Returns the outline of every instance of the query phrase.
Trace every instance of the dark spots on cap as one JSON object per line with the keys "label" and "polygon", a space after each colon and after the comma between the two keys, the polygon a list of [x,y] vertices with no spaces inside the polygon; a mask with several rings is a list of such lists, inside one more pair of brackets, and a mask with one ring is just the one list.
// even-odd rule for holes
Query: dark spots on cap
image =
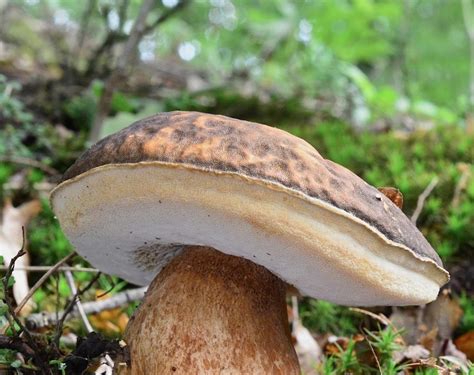
{"label": "dark spots on cap", "polygon": [[173,141],[177,142],[181,142],[185,137],[186,133],[183,131],[179,129],[175,129],[172,134],[171,139]]}
{"label": "dark spots on cap", "polygon": [[229,139],[227,139],[223,142],[223,146],[225,150],[225,152],[229,154],[229,156],[233,157],[237,156],[241,158],[245,158],[245,153],[242,149],[242,148],[239,144],[237,138],[233,137]]}
{"label": "dark spots on cap", "polygon": [[326,170],[335,177],[338,178],[340,174],[332,164],[332,162],[325,160],[326,163],[325,164]]}
{"label": "dark spots on cap", "polygon": [[343,180],[334,178],[330,178],[329,181],[330,184],[332,188],[337,189],[341,189],[345,184]]}
{"label": "dark spots on cap", "polygon": [[253,151],[255,154],[256,155],[260,157],[264,157],[265,156],[270,152],[271,148],[269,144],[265,142],[259,142],[254,146]]}
{"label": "dark spots on cap", "polygon": [[272,167],[284,174],[286,175],[290,172],[290,168],[287,161],[281,160],[274,160],[270,163],[271,167]]}
{"label": "dark spots on cap", "polygon": [[319,175],[313,175],[312,178],[313,180],[317,185],[322,184],[323,180],[322,179]]}
{"label": "dark spots on cap", "polygon": [[305,163],[298,160],[294,163],[295,169],[296,171],[301,173],[302,172],[306,171],[308,169]]}
{"label": "dark spots on cap", "polygon": [[144,126],[143,132],[148,136],[154,135],[158,132],[157,131],[156,127],[150,126],[146,126],[145,128]]}

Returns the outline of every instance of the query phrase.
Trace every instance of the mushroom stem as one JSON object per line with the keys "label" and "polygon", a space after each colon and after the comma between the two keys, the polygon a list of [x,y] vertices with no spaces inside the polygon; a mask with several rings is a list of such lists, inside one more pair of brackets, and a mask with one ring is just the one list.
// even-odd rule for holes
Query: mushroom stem
{"label": "mushroom stem", "polygon": [[285,298],[285,283],[265,268],[245,259],[224,254],[211,248],[201,247],[190,247],[173,259],[167,267],[153,280],[141,305],[130,322],[125,337],[130,348],[131,374],[199,374],[203,373],[300,374],[300,369],[289,331]]}

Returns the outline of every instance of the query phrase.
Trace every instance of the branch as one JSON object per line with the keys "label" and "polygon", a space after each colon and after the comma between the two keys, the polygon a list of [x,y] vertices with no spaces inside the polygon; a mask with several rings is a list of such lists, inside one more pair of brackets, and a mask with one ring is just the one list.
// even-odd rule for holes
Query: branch
{"label": "branch", "polygon": [[75,51],[76,58],[80,59],[82,50],[87,33],[90,19],[92,18],[92,15],[97,5],[97,0],[89,0],[82,14],[80,23],[80,27],[77,40],[76,47],[76,53]]}
{"label": "branch", "polygon": [[21,353],[29,358],[34,358],[36,354],[35,350],[34,350],[22,339],[18,337],[12,337],[4,335],[0,335],[0,349],[8,349],[16,351]]}
{"label": "branch", "polygon": [[469,105],[471,113],[470,112],[472,122],[472,116],[474,116],[474,6],[472,0],[462,0],[462,10],[466,32],[469,39],[470,61],[469,63],[470,67],[469,90]]}
{"label": "branch", "polygon": [[172,8],[171,8],[166,12],[162,14],[152,23],[144,28],[142,37],[152,32],[157,27],[162,23],[163,23],[169,18],[176,13],[185,7],[190,3],[190,0],[181,0],[177,5]]}
{"label": "branch", "polygon": [[[82,304],[79,298],[76,301],[76,307],[79,315],[88,333],[90,333],[94,331],[94,330],[91,325],[83,308]],[[75,285],[74,279],[71,271],[66,271],[65,273],[66,279],[71,290],[73,294],[77,294],[77,289]]]}
{"label": "branch", "polygon": [[[77,272],[81,272],[96,273],[100,272],[98,269],[86,267],[66,266],[62,266],[58,267],[54,266],[25,266],[15,267],[15,270],[19,271],[38,272],[44,272],[52,270],[52,272],[62,272],[66,271]],[[6,266],[0,266],[0,271],[5,271],[9,268]]]}
{"label": "branch", "polygon": [[471,168],[469,164],[461,163],[459,165],[458,163],[458,168],[461,172],[462,173],[460,178],[455,188],[452,201],[451,202],[451,206],[456,209],[459,205],[461,200],[461,195],[463,191],[467,188],[469,181],[471,173]]}
{"label": "branch", "polygon": [[[26,254],[25,247],[26,240],[24,227],[22,227],[23,243],[21,248],[15,256],[11,260],[6,274],[2,279],[5,303],[6,303],[8,311],[6,313],[11,329],[13,332],[14,336],[13,340],[21,340],[19,335],[23,332],[28,346],[36,353],[32,357],[33,361],[37,364],[44,374],[50,374],[51,372],[48,365],[42,359],[39,354],[40,350],[28,329],[23,324],[17,316],[13,307],[13,302],[9,294],[9,281],[13,274],[15,263],[19,258]],[[19,329],[18,331],[15,326],[15,322]]]}
{"label": "branch", "polygon": [[44,164],[36,160],[23,157],[13,156],[0,156],[0,162],[5,162],[19,164],[33,167],[41,170],[51,175],[56,175],[60,173],[55,169]]}
{"label": "branch", "polygon": [[102,94],[100,98],[89,138],[89,143],[94,143],[99,139],[103,123],[109,112],[113,93],[117,84],[123,79],[126,69],[133,64],[136,58],[136,53],[137,47],[142,38],[149,32],[165,21],[176,12],[184,7],[184,5],[188,4],[189,0],[181,0],[176,6],[160,16],[155,22],[148,26],[146,24],[148,15],[156,5],[156,0],[144,0],[142,4],[129,36],[123,50],[122,54],[117,60],[117,65],[108,78],[105,83]]}
{"label": "branch", "polygon": [[14,269],[15,262],[22,256],[26,254],[26,252],[24,249],[24,245],[26,241],[24,227],[22,227],[23,243],[22,247],[18,252],[11,260],[8,267],[6,274],[2,279],[3,288],[4,294],[4,298],[8,308],[7,316],[9,323],[14,335],[19,335],[19,332],[17,332],[15,325],[16,322],[20,328],[20,332],[23,331],[21,323],[17,317],[13,308],[13,302],[9,294],[9,285]]}
{"label": "branch", "polygon": [[[118,307],[123,306],[134,301],[141,300],[145,296],[146,287],[141,288],[131,289],[118,293],[107,299],[97,301],[82,303],[85,314],[96,314],[102,311],[114,309]],[[57,323],[56,313],[35,313],[37,314],[32,314],[25,319],[25,324],[31,329],[36,329],[54,325]],[[78,313],[77,311],[72,311],[67,317],[67,319],[77,317]],[[64,315],[64,311],[57,314],[60,315]]]}
{"label": "branch", "polygon": [[474,40],[474,7],[471,1],[472,0],[462,0],[462,10],[465,28],[469,39]]}
{"label": "branch", "polygon": [[430,183],[420,195],[418,198],[416,208],[411,217],[411,222],[416,225],[416,223],[423,209],[425,201],[434,189],[438,183],[439,181],[438,177],[434,177]]}
{"label": "branch", "polygon": [[76,255],[75,251],[61,260],[49,269],[36,283],[28,292],[28,293],[21,302],[20,302],[15,310],[15,314],[19,314],[21,310],[37,289],[39,289],[44,282],[48,279],[50,275],[54,272],[63,264],[69,260]]}
{"label": "branch", "polygon": [[72,311],[75,306],[77,301],[79,297],[89,290],[93,285],[100,277],[101,273],[97,273],[91,281],[82,289],[78,289],[66,307],[61,317],[58,321],[56,325],[54,337],[52,342],[59,350],[59,340],[62,333],[64,323],[67,317]]}

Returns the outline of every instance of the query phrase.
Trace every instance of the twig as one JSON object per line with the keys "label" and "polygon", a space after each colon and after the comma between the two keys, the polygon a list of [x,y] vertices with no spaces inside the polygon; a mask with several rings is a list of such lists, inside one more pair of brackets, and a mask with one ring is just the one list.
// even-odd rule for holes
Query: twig
{"label": "twig", "polygon": [[[22,234],[23,240],[22,247],[15,256],[11,259],[8,270],[2,280],[4,292],[4,297],[8,310],[6,314],[15,337],[19,339],[22,332],[25,337],[28,345],[34,351],[36,355],[32,356],[32,360],[38,365],[44,374],[50,374],[51,372],[47,364],[43,362],[42,358],[39,354],[40,350],[28,329],[23,324],[18,317],[13,307],[13,302],[9,294],[9,281],[13,273],[16,261],[22,256],[26,254],[25,247],[26,240],[24,227],[22,227]],[[18,331],[15,326],[15,322],[19,329]]]}
{"label": "twig", "polygon": [[367,342],[376,362],[380,374],[383,374],[382,368],[381,367],[380,362],[374,349],[372,344],[365,333],[361,330],[362,335],[363,335],[366,342]]}
{"label": "twig", "polygon": [[[91,325],[83,308],[82,304],[79,298],[78,298],[76,302],[76,307],[79,315],[88,333],[90,333],[94,331],[94,330]],[[65,273],[66,279],[71,290],[72,294],[77,294],[77,289],[75,285],[74,279],[71,271],[66,271]]]}
{"label": "twig", "polygon": [[[4,295],[5,301],[8,307],[8,312],[7,317],[10,326],[15,336],[19,334],[16,330],[15,324],[14,324],[17,320],[15,313],[13,309],[13,302],[10,297],[8,292],[9,286],[9,281],[12,276],[14,269],[15,262],[22,256],[26,254],[26,251],[24,250],[25,236],[24,227],[22,227],[23,243],[22,247],[18,252],[11,260],[8,267],[6,274],[2,280],[3,285]],[[21,328],[21,321],[19,325]]]}
{"label": "twig", "polygon": [[15,310],[15,314],[18,314],[21,310],[37,289],[39,289],[52,273],[54,273],[56,269],[76,255],[75,251],[61,260],[49,269],[36,283],[29,291],[28,293],[21,302],[20,302]]}
{"label": "twig", "polygon": [[354,307],[350,307],[349,310],[367,315],[379,321],[386,326],[392,326],[392,323],[389,318],[382,314],[376,314],[367,310],[359,308]]}
{"label": "twig", "polygon": [[181,0],[181,1],[172,8],[171,8],[166,12],[160,15],[154,22],[149,25],[147,25],[143,31],[142,36],[150,33],[151,32],[162,23],[166,21],[167,19],[180,10],[189,4],[190,0]]}
{"label": "twig", "polygon": [[22,339],[18,337],[13,337],[4,335],[0,335],[0,349],[9,349],[17,351],[28,357],[33,358],[36,352]]}
{"label": "twig", "polygon": [[[21,266],[19,267],[15,267],[15,270],[22,270],[30,272],[44,272],[48,271],[53,270],[53,272],[62,272],[66,271],[77,272],[81,272],[96,273],[100,272],[98,269],[86,267],[66,266],[57,267],[53,266]],[[9,268],[6,266],[0,266],[0,271],[5,271]]]}
{"label": "twig", "polygon": [[147,25],[147,18],[156,5],[156,0],[144,0],[139,10],[138,15],[133,24],[132,29],[123,49],[121,56],[117,59],[117,64],[106,80],[103,89],[97,108],[96,113],[89,137],[89,143],[95,143],[100,137],[102,125],[109,112],[113,93],[117,84],[121,81],[126,73],[126,69],[132,65],[136,59],[137,46],[145,35],[150,32],[159,25],[168,19],[169,17],[189,3],[189,0],[181,0],[175,7],[164,13],[156,20],[152,24]]}
{"label": "twig", "polygon": [[470,165],[463,163],[461,163],[457,165],[462,174],[457,184],[456,185],[455,189],[451,203],[452,208],[456,208],[458,207],[461,200],[461,195],[462,193],[466,188],[468,184],[471,173]]}
{"label": "twig", "polygon": [[24,165],[33,167],[41,170],[51,175],[56,175],[60,173],[55,169],[44,164],[36,160],[23,157],[15,156],[1,156],[0,158],[0,162],[6,162]]}
{"label": "twig", "polygon": [[419,196],[417,201],[417,205],[410,219],[412,223],[416,225],[416,223],[423,209],[425,201],[434,189],[439,182],[439,178],[435,176],[431,181],[429,184]]}
{"label": "twig", "polygon": [[75,306],[78,299],[81,295],[88,291],[99,278],[102,273],[97,273],[89,283],[82,289],[78,289],[66,307],[61,317],[56,325],[54,337],[52,341],[57,348],[59,348],[59,340],[62,333],[64,323],[67,317],[72,311]]}
{"label": "twig", "polygon": [[468,37],[469,41],[469,50],[470,54],[469,63],[470,68],[469,89],[469,111],[471,116],[474,115],[474,5],[472,0],[462,0],[462,11],[466,33]]}
{"label": "twig", "polygon": [[[146,290],[146,286],[141,288],[131,289],[118,293],[111,297],[103,300],[82,303],[85,314],[95,314],[105,310],[110,310],[127,304],[131,302],[143,299]],[[58,320],[55,313],[35,313],[37,314],[32,314],[25,319],[25,324],[31,329],[36,329],[54,325],[56,324]],[[68,315],[67,319],[75,317],[78,315],[78,311],[73,311]],[[58,315],[64,314],[64,312],[59,312]]]}

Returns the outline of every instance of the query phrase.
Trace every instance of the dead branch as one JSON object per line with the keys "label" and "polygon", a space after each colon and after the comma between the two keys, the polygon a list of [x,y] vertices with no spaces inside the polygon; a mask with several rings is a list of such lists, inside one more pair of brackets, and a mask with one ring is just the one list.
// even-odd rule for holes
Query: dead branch
{"label": "dead branch", "polygon": [[2,280],[4,295],[4,299],[7,306],[7,310],[6,314],[11,329],[16,340],[20,339],[20,334],[23,334],[26,342],[30,348],[34,351],[36,355],[32,356],[32,359],[38,367],[42,370],[44,374],[52,374],[47,363],[44,363],[40,355],[37,355],[41,352],[34,339],[29,331],[23,324],[17,316],[13,307],[13,301],[9,294],[9,288],[10,280],[14,271],[15,263],[18,259],[26,254],[24,247],[26,242],[24,226],[22,227],[23,241],[23,245],[16,255],[12,258],[9,264],[9,268]]}
{"label": "dead branch", "polygon": [[16,351],[21,353],[29,358],[34,358],[36,352],[22,339],[18,337],[12,337],[4,335],[0,335],[0,349],[8,349]]}
{"label": "dead branch", "polygon": [[[101,272],[97,269],[88,267],[68,266],[62,266],[58,267],[54,266],[25,266],[15,267],[15,270],[21,271],[36,272],[44,272],[52,270],[52,272],[65,272],[63,271],[79,272],[96,273]],[[0,271],[5,271],[9,268],[6,266],[0,266]]]}
{"label": "dead branch", "polygon": [[43,284],[50,276],[53,272],[54,272],[63,264],[74,257],[76,255],[75,251],[62,259],[48,270],[37,282],[29,291],[28,293],[18,305],[16,309],[15,310],[15,314],[19,314],[21,310],[37,289],[39,289]]}
{"label": "dead branch", "polygon": [[[41,204],[38,200],[34,200],[24,203],[18,207],[14,207],[9,199],[4,204],[2,214],[2,218],[0,226],[0,254],[3,256],[5,265],[9,264],[15,254],[17,254],[19,248],[26,250],[26,243],[23,242],[24,240],[22,229],[26,227],[31,219],[39,213],[41,209]],[[15,269],[12,276],[15,278],[15,283],[13,286],[13,295],[17,304],[27,295],[29,288],[26,272]],[[29,265],[29,260],[28,255],[18,258],[15,264],[15,268],[18,266],[24,267]],[[33,309],[33,304],[29,304],[29,309]]]}
{"label": "dead branch", "polygon": [[162,14],[152,23],[144,28],[142,35],[142,36],[146,35],[150,33],[156,29],[159,25],[163,23],[172,16],[179,11],[188,5],[190,1],[188,0],[180,0],[177,5]]}
{"label": "dead branch", "polygon": [[59,173],[57,170],[38,161],[33,159],[23,157],[15,156],[0,156],[0,162],[5,162],[23,165],[33,167],[41,170],[46,173],[50,175],[58,175]]}
{"label": "dead branch", "polygon": [[59,341],[63,330],[63,326],[65,321],[67,317],[72,311],[76,305],[78,298],[88,291],[100,277],[101,273],[97,273],[92,279],[85,287],[81,289],[77,289],[77,290],[73,297],[67,305],[61,317],[58,321],[56,325],[55,332],[52,342],[55,347],[59,349]]}
{"label": "dead branch", "polygon": [[[86,302],[82,304],[85,314],[96,314],[101,312],[101,311],[114,309],[121,306],[124,306],[129,303],[143,299],[146,290],[146,286],[141,288],[131,289],[118,293],[107,299],[90,302]],[[25,323],[31,330],[55,325],[57,323],[56,313],[35,313],[37,314],[32,314],[25,319]],[[66,319],[77,317],[78,313],[75,309],[68,315]],[[65,312],[59,312],[58,315],[63,315]]]}
{"label": "dead branch", "polygon": [[471,168],[469,164],[461,163],[457,165],[462,174],[457,184],[456,185],[455,189],[451,203],[452,208],[456,208],[459,206],[461,199],[461,195],[463,191],[467,188],[469,180],[471,176]]}
{"label": "dead branch", "polygon": [[474,115],[474,3],[470,0],[462,0],[462,11],[466,33],[468,37],[469,41],[470,59],[469,63],[470,67],[469,94],[469,106],[471,116]]}
{"label": "dead branch", "polygon": [[[10,280],[12,276],[14,269],[15,262],[22,256],[26,254],[26,251],[24,250],[24,246],[22,246],[18,253],[13,257],[9,263],[8,269],[5,276],[2,279],[3,288],[4,292],[4,298],[8,308],[7,317],[9,324],[14,335],[17,336],[22,331],[21,327],[21,323],[16,316],[13,307],[13,302],[9,294],[9,288]],[[20,332],[17,331],[15,324],[17,321],[19,322]],[[23,239],[23,245],[25,241],[24,227],[22,227]]]}
{"label": "dead branch", "polygon": [[389,318],[387,318],[384,314],[380,313],[381,314],[376,314],[370,311],[364,309],[353,307],[352,307],[348,310],[356,312],[372,317],[372,318],[377,320],[386,326],[393,326]]}
{"label": "dead branch", "polygon": [[117,61],[117,65],[106,81],[98,104],[97,111],[93,124],[89,138],[89,143],[94,143],[99,139],[103,123],[109,112],[113,93],[117,85],[125,75],[127,68],[132,65],[136,58],[136,52],[138,44],[144,36],[154,30],[156,27],[164,22],[179,10],[189,3],[189,0],[182,0],[173,8],[164,13],[154,22],[147,26],[147,19],[149,14],[156,5],[156,0],[144,0],[140,8],[138,16],[135,21],[129,36],[124,47],[122,54]]}
{"label": "dead branch", "polygon": [[438,177],[434,177],[430,183],[420,195],[418,198],[417,203],[415,210],[412,215],[410,221],[415,225],[423,209],[426,200],[439,182],[439,181]]}
{"label": "dead branch", "polygon": [[[78,298],[76,301],[76,308],[81,319],[88,333],[90,333],[94,331],[90,323],[84,310],[81,302]],[[65,273],[66,279],[71,290],[72,294],[77,294],[77,289],[75,285],[74,279],[71,271],[66,271]]]}

